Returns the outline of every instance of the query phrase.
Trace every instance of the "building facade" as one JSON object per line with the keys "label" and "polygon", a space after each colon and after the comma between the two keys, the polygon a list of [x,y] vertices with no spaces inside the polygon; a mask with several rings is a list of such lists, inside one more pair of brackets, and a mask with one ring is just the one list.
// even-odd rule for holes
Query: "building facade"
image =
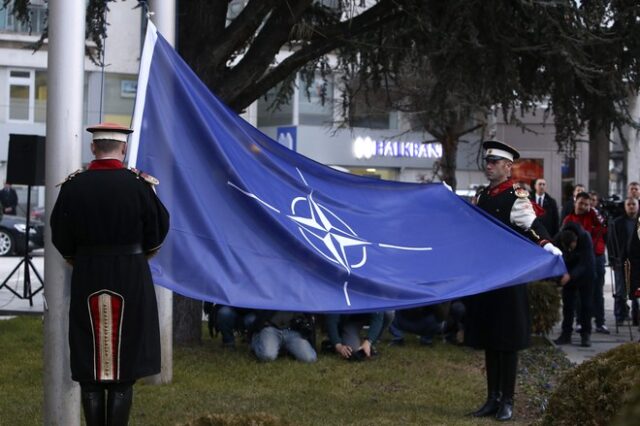
{"label": "building facade", "polygon": [[[6,177],[9,144],[12,135],[29,135],[46,136],[47,73],[47,42],[35,52],[32,45],[39,40],[45,25],[47,3],[43,0],[30,0],[31,26],[19,23],[8,11],[12,8],[0,9],[0,177]],[[110,24],[109,36],[105,41],[105,69],[85,58],[84,101],[84,124],[108,121],[129,125],[135,99],[141,43],[141,27],[142,17],[140,9],[133,9],[138,3],[134,0],[110,3],[110,11],[107,19]],[[34,187],[32,206],[44,206],[44,188]],[[19,214],[24,214],[24,204],[26,200],[26,187],[16,186],[20,201]],[[84,134],[83,162],[90,161],[89,134]],[[92,47],[92,42],[87,42],[88,49]]]}
{"label": "building facade", "polygon": [[[319,77],[308,87],[298,79],[290,102],[275,109],[271,108],[274,91],[254,103],[243,116],[265,133],[296,151],[317,161],[348,172],[379,178],[409,182],[428,182],[434,179],[434,167],[442,155],[441,146],[427,133],[412,130],[408,119],[399,112],[380,109],[373,111],[359,104],[349,113],[353,128],[342,128],[341,110],[336,106],[341,91],[331,78],[324,80]],[[47,44],[35,52],[27,46],[38,40],[43,29],[46,4],[45,0],[32,0],[32,30],[20,24],[4,9],[0,11],[0,135],[0,177],[5,177],[10,134],[45,136],[47,86]],[[85,59],[84,124],[108,121],[130,125],[137,85],[137,75],[142,38],[143,15],[135,0],[110,3],[108,37],[105,41],[105,69]],[[569,156],[557,152],[553,124],[543,125],[543,113],[521,117],[528,131],[503,123],[498,113],[489,135],[510,143],[521,151],[523,160],[516,168],[519,179],[526,182],[537,177],[543,177],[548,181],[550,194],[559,201],[570,193],[570,187],[576,183],[588,183],[588,150],[584,144],[579,144],[574,155]],[[480,141],[484,138],[479,132],[462,137],[457,156],[457,188],[460,194],[469,195],[479,186],[487,184],[482,169]],[[84,134],[83,161],[90,161],[89,134]],[[43,205],[44,191],[36,191],[36,204]],[[234,1],[240,9],[245,3]],[[232,8],[231,13],[239,12]]]}

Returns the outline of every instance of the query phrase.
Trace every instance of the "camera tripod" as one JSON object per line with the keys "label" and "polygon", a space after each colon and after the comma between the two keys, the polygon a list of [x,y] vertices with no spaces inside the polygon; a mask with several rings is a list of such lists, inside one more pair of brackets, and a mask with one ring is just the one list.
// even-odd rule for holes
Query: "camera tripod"
{"label": "camera tripod", "polygon": [[[22,300],[29,300],[30,306],[33,307],[33,296],[43,290],[43,280],[39,273],[33,264],[32,257],[29,253],[29,246],[30,216],[31,190],[31,184],[28,188],[26,215],[26,227],[25,232],[23,257],[20,261],[9,274],[0,285],[0,289],[5,287],[18,298]],[[23,290],[22,294],[7,285],[9,281],[19,269],[19,268],[24,265],[24,271]],[[41,285],[34,291],[32,285],[30,269],[34,272]]]}

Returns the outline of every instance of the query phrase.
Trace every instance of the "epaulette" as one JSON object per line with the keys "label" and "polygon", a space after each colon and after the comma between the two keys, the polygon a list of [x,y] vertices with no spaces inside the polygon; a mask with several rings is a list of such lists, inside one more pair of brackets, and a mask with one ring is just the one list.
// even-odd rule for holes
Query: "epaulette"
{"label": "epaulette", "polygon": [[519,184],[514,184],[513,187],[515,194],[518,198],[528,198],[529,196],[529,192]]}
{"label": "epaulette", "polygon": [[139,179],[141,179],[153,186],[155,186],[159,185],[159,180],[153,176],[139,170],[133,167],[130,167],[129,170],[134,173],[137,177]]}
{"label": "epaulette", "polygon": [[81,168],[68,175],[64,181],[57,184],[56,187],[58,187],[71,180],[76,176],[81,173],[85,170]]}

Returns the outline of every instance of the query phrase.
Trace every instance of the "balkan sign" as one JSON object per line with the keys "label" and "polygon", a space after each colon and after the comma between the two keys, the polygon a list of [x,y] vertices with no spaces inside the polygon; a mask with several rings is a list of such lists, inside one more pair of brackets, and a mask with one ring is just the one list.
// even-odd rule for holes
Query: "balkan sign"
{"label": "balkan sign", "polygon": [[369,137],[357,137],[353,142],[353,150],[354,156],[358,159],[369,159],[373,157],[396,157],[419,158],[442,158],[442,146],[438,143],[426,143],[410,141],[375,140]]}

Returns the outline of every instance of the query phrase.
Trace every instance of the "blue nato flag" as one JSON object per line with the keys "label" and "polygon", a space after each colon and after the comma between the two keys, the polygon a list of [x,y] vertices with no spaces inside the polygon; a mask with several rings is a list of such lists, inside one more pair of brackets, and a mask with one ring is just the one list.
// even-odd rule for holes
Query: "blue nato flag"
{"label": "blue nato flag", "polygon": [[135,139],[131,141],[130,164],[159,178],[158,194],[172,215],[171,228],[162,250],[152,261],[153,282],[189,297],[238,307],[311,312],[363,312],[426,305],[562,274],[566,271],[561,258],[550,254],[452,193],[443,184],[414,184],[371,179],[336,171],[286,148],[254,128],[216,98],[151,24],[143,55],[134,117]]}

